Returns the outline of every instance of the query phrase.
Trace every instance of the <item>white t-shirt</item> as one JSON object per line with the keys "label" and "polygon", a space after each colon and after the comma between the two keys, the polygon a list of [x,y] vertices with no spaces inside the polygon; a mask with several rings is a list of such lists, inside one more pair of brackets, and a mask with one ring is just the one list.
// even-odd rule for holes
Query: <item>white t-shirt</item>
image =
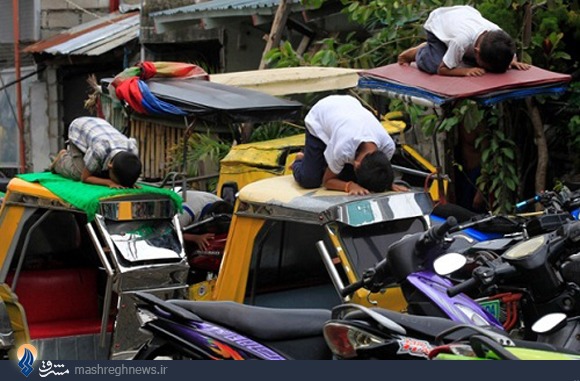
{"label": "white t-shirt", "polygon": [[332,95],[322,99],[314,105],[305,118],[305,124],[311,134],[323,141],[327,145],[324,155],[329,168],[334,174],[339,174],[346,164],[353,164],[357,149],[362,142],[374,142],[380,151],[384,152],[390,160],[395,152],[395,143],[375,116],[369,111],[354,97],[347,95]]}
{"label": "white t-shirt", "polygon": [[501,28],[483,17],[478,10],[470,6],[451,6],[438,8],[431,12],[424,26],[425,30],[431,32],[440,40],[447,45],[448,48],[443,58],[443,62],[450,70],[460,65],[465,54],[473,55],[473,47],[478,37],[485,31],[499,30]]}
{"label": "white t-shirt", "polygon": [[[186,195],[187,200],[183,204],[183,212],[179,216],[179,220],[182,228],[199,221],[203,208],[210,204],[212,204],[217,201],[221,201],[221,198],[211,193],[202,191],[188,190]],[[181,195],[181,191],[177,193]]]}

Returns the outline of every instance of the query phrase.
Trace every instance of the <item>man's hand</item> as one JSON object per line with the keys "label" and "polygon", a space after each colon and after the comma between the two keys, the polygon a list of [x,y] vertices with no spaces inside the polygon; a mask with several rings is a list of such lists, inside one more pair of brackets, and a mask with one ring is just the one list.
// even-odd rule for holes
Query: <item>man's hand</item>
{"label": "man's hand", "polygon": [[400,192],[406,192],[410,190],[406,187],[406,186],[398,184],[393,183],[391,188],[393,191]]}
{"label": "man's hand", "polygon": [[514,60],[510,63],[510,68],[511,68],[518,70],[529,70],[531,67],[532,66],[528,64]]}
{"label": "man's hand", "polygon": [[209,245],[209,240],[213,239],[215,235],[212,233],[200,234],[202,235],[185,233],[183,236],[186,241],[195,242],[199,248],[199,249],[204,251],[208,249]]}
{"label": "man's hand", "polygon": [[486,73],[485,69],[484,69],[480,67],[472,67],[470,68],[466,68],[465,72],[465,76],[471,77],[475,77],[482,76]]}
{"label": "man's hand", "polygon": [[122,189],[127,188],[109,179],[107,179],[108,184],[109,188],[118,189]]}
{"label": "man's hand", "polygon": [[438,75],[450,76],[463,77],[467,76],[470,77],[483,76],[486,72],[484,68],[480,67],[457,67],[450,70],[445,64],[441,63],[438,69]]}
{"label": "man's hand", "polygon": [[370,193],[370,191],[365,188],[354,182],[349,182],[347,186],[347,189],[344,190],[350,195],[366,195]]}

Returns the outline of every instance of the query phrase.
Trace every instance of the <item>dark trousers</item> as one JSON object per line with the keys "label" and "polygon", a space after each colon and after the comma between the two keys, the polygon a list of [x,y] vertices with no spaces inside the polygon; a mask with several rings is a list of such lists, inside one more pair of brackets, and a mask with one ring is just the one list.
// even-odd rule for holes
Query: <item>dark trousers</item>
{"label": "dark trousers", "polygon": [[418,50],[416,56],[416,62],[419,69],[430,74],[436,74],[444,56],[447,50],[447,46],[434,35],[430,32],[426,31],[427,37],[427,44]]}
{"label": "dark trousers", "polygon": [[[301,186],[308,189],[317,188],[321,186],[325,170],[328,166],[324,154],[326,148],[326,144],[306,130],[305,144],[303,153],[304,153],[303,159],[295,160],[292,166],[293,173],[295,181]],[[353,165],[347,164],[338,176],[341,179],[345,181],[356,181]]]}
{"label": "dark trousers", "polygon": [[295,160],[292,165],[293,175],[297,183],[304,188],[310,189],[320,187],[322,183],[322,179],[327,166],[323,151],[326,149],[326,145],[322,140],[312,135],[307,129],[305,138],[304,155],[303,159]]}

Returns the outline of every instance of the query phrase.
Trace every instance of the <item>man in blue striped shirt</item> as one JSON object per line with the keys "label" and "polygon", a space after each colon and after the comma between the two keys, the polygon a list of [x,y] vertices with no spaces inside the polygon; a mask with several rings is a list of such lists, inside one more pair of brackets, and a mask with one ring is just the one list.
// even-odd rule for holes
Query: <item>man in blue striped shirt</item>
{"label": "man in blue striped shirt", "polygon": [[71,122],[68,133],[69,141],[67,149],[61,150],[51,165],[51,172],[60,174],[65,177],[91,184],[108,186],[112,188],[122,188],[133,187],[141,173],[142,165],[138,157],[138,151],[135,139],[129,138],[124,135],[105,120],[97,117],[80,117]]}

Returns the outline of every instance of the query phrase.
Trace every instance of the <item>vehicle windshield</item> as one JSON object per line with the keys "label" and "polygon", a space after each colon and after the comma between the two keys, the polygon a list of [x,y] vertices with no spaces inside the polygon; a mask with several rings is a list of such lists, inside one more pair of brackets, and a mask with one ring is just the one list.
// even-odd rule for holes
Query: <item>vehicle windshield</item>
{"label": "vehicle windshield", "polygon": [[365,270],[373,266],[385,257],[389,246],[403,237],[408,234],[425,231],[426,227],[424,220],[420,218],[411,218],[392,221],[385,221],[380,223],[356,227],[345,225],[339,226],[339,234],[343,246],[356,274],[361,277]]}
{"label": "vehicle windshield", "polygon": [[120,222],[107,220],[105,224],[106,229],[115,245],[116,248],[125,260],[133,263],[137,262],[174,259],[178,260],[182,258],[183,248],[174,225],[172,221],[166,220],[153,220]]}

